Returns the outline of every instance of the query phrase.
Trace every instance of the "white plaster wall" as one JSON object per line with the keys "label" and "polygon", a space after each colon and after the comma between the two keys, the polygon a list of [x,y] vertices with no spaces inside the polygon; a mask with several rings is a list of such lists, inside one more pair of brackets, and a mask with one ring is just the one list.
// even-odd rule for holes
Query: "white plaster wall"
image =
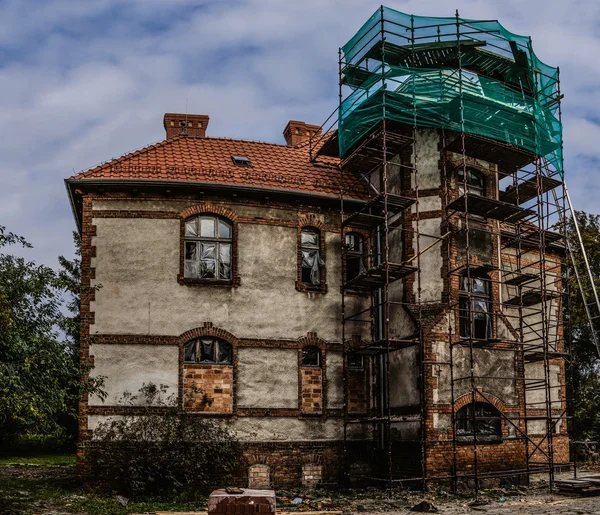
{"label": "white plaster wall", "polygon": [[343,358],[342,353],[328,351],[326,357],[326,368],[327,390],[327,408],[343,408]]}
{"label": "white plaster wall", "polygon": [[[343,426],[340,419],[317,420],[302,420],[292,417],[269,417],[265,418],[241,417],[235,420],[219,421],[225,426],[233,430],[240,441],[247,442],[274,441],[283,442],[290,441],[343,440]],[[359,424],[348,426],[348,438],[353,439],[366,439],[370,437],[370,429]],[[114,416],[91,415],[88,424],[89,429],[94,430],[99,423],[118,418]]]}
{"label": "white plaster wall", "polygon": [[[419,237],[419,247],[422,253],[419,259],[413,260],[412,265],[417,267],[420,263],[421,273],[421,302],[437,301],[441,301],[443,290],[443,281],[441,270],[443,264],[442,255],[443,243],[438,243],[427,251],[422,251],[437,240],[441,235],[439,218],[421,220],[418,225]],[[417,253],[417,245],[415,240],[413,243],[414,252]],[[418,284],[416,280],[414,286],[416,296]],[[417,224],[413,221],[413,227],[417,232]]]}
{"label": "white plaster wall", "polygon": [[420,404],[420,394],[418,385],[419,379],[418,350],[418,346],[413,346],[390,353],[390,405],[393,407],[415,406]]}
{"label": "white plaster wall", "polygon": [[[297,339],[312,330],[327,341],[339,341],[341,337],[339,290],[340,286],[340,239],[338,234],[325,232],[327,282],[329,290],[327,294],[297,292],[295,288],[297,273],[297,228],[248,224],[239,224],[238,249],[241,286],[237,288],[210,286],[183,286],[176,281],[179,268],[179,220],[96,218],[97,236],[93,239],[97,257],[91,261],[96,268],[96,284],[102,284],[90,309],[95,312],[95,322],[90,331],[106,334],[147,334],[178,335],[209,321],[241,338],[282,338]],[[365,301],[359,297],[348,298],[349,309]],[[359,324],[349,324],[349,332],[361,333],[365,329]]]}
{"label": "white plaster wall", "polygon": [[[90,373],[91,377],[105,376],[104,388],[108,396],[104,402],[97,396],[93,395],[89,396],[89,405],[118,405],[124,391],[139,396],[139,389],[146,383],[163,384],[168,387],[167,395],[173,394],[176,396],[178,392],[179,363],[178,359],[179,351],[177,346],[167,346],[138,344],[134,345],[106,344],[96,344],[90,346],[90,354],[94,356],[95,366]],[[136,404],[141,404],[144,399],[138,398]]]}
{"label": "white plaster wall", "polygon": [[[560,365],[549,365],[549,376],[550,394],[551,408],[556,409],[561,408],[560,393]],[[545,409],[546,405],[547,393],[544,384],[539,388],[530,388],[526,389],[526,402],[528,408],[539,409]],[[545,381],[544,363],[525,363],[525,380],[531,385],[535,381]]]}
{"label": "white plaster wall", "polygon": [[[437,131],[429,129],[420,129],[416,131],[415,146],[418,171],[417,178],[419,189],[429,189],[441,187],[441,178],[439,166],[440,153],[438,148],[439,136]],[[412,174],[412,187],[415,187],[415,174]]]}
{"label": "white plaster wall", "polygon": [[298,408],[298,351],[294,349],[250,348],[243,347],[238,350],[237,402],[239,407],[246,408]]}

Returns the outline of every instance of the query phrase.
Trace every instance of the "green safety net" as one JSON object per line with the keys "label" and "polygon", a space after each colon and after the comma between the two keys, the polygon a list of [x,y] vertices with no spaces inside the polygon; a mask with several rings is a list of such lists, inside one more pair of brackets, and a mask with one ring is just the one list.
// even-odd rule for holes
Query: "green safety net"
{"label": "green safety net", "polygon": [[340,156],[346,157],[359,141],[384,119],[419,127],[438,128],[478,135],[517,146],[546,158],[548,165],[562,173],[562,127],[558,115],[559,99],[558,69],[542,63],[534,53],[530,38],[511,33],[496,21],[478,21],[459,18],[440,18],[412,16],[381,6],[343,48],[342,82],[352,89],[342,102],[339,110],[338,133]]}

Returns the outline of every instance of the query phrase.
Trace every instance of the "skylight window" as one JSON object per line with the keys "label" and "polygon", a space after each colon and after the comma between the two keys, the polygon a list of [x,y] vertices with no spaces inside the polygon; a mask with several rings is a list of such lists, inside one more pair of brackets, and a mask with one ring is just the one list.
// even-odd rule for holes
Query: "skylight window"
{"label": "skylight window", "polygon": [[251,165],[250,160],[248,157],[244,156],[231,156],[233,164],[240,167],[250,167]]}

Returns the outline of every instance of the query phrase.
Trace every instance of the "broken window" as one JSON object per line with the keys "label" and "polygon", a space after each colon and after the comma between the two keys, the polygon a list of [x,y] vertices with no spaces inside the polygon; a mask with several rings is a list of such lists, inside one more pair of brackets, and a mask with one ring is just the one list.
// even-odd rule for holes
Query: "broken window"
{"label": "broken window", "polygon": [[312,286],[320,286],[321,282],[321,269],[325,264],[320,255],[320,235],[319,230],[311,227],[304,227],[301,232],[302,272],[302,281],[305,285]]}
{"label": "broken window", "polygon": [[185,344],[184,349],[184,362],[189,363],[231,365],[233,357],[232,346],[227,342],[217,338],[207,337],[203,337],[192,340]]}
{"label": "broken window", "polygon": [[350,281],[358,276],[365,271],[364,258],[364,248],[363,237],[357,233],[347,233],[345,239],[346,281]]}
{"label": "broken window", "polygon": [[492,338],[493,332],[491,310],[491,280],[487,277],[469,277],[462,275],[459,279],[459,304],[460,336],[464,338],[470,338],[485,340]]}
{"label": "broken window", "polygon": [[212,281],[219,281],[232,280],[232,223],[220,217],[208,215],[201,215],[185,221],[185,261],[184,274],[185,278],[201,279]]}
{"label": "broken window", "polygon": [[315,346],[307,346],[302,349],[302,367],[321,367],[321,352],[319,348]]}
{"label": "broken window", "polygon": [[456,416],[456,435],[462,437],[473,437],[477,434],[477,438],[488,439],[497,439],[501,437],[501,414],[492,404],[478,402],[474,404],[472,403],[465,406],[458,410]]}
{"label": "broken window", "polygon": [[[483,173],[477,170],[471,168],[467,168],[466,181],[465,178],[464,169],[460,168],[458,172],[458,189],[461,196],[467,191],[469,193],[474,195],[485,196],[485,177]],[[466,189],[464,188],[466,183]]]}

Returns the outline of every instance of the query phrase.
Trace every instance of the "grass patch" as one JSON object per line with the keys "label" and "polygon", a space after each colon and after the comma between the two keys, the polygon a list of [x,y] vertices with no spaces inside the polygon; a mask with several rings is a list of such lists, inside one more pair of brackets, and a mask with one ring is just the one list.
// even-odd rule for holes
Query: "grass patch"
{"label": "grass patch", "polygon": [[47,467],[64,466],[74,466],[76,459],[75,455],[71,453],[51,453],[47,454],[29,455],[7,456],[0,456],[0,466],[20,465],[21,466],[43,466]]}
{"label": "grass patch", "polygon": [[[206,511],[207,497],[200,497],[194,499],[179,497],[156,499],[151,498],[137,501],[131,501],[124,506],[115,495],[103,495],[84,490],[76,483],[72,467],[57,465],[46,467],[39,465],[16,470],[12,467],[0,467],[0,514],[21,515],[35,514],[56,511],[89,515],[122,515],[157,511]],[[41,462],[49,456],[25,457],[28,465],[35,465],[32,461]],[[63,459],[68,458],[73,459],[71,455],[62,455]],[[19,476],[12,476],[17,471]]]}

